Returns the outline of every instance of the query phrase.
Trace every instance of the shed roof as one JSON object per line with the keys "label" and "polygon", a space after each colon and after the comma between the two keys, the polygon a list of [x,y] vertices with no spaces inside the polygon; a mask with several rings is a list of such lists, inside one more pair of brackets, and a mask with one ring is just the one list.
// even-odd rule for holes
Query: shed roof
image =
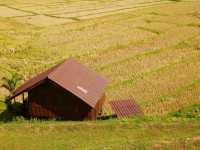
{"label": "shed roof", "polygon": [[73,59],[68,59],[62,63],[53,67],[50,69],[38,75],[27,81],[21,86],[13,92],[10,98],[13,98],[22,93],[28,91],[34,87],[37,86],[43,82],[47,79],[48,79],[54,82],[61,87],[68,91],[69,91],[81,99],[89,105],[89,106],[94,107],[104,92],[104,88],[105,88],[107,82],[104,78],[99,75]]}
{"label": "shed roof", "polygon": [[122,118],[126,118],[137,114],[141,114],[142,112],[139,106],[135,101],[131,100],[117,100],[115,101],[111,101],[109,102],[111,106],[112,109],[117,116],[117,117]]}

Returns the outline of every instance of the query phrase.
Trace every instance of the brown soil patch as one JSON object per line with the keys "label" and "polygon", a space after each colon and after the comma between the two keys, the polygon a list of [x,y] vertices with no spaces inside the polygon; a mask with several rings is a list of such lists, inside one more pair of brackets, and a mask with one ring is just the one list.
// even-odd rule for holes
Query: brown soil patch
{"label": "brown soil patch", "polygon": [[3,6],[0,6],[0,17],[12,17],[23,16],[32,15],[30,13],[22,12],[24,11],[17,10]]}

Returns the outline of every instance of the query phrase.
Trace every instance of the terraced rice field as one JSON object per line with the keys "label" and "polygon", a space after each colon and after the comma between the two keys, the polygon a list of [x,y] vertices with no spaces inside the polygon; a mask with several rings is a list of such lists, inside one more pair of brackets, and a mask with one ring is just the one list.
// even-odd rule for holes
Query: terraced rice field
{"label": "terraced rice field", "polygon": [[155,0],[139,0],[135,1],[129,0],[113,0],[105,1],[107,0],[83,1],[79,0],[67,1],[61,0],[59,1],[55,0],[47,1],[49,0],[39,1],[28,1],[23,2],[18,0],[15,1],[11,1],[7,2],[2,1],[2,3],[0,6],[1,9],[0,16],[5,17],[14,18],[19,21],[22,22],[38,26],[46,26],[65,23],[69,22],[73,22],[78,20],[82,20],[86,19],[99,17],[118,13],[123,12],[128,12],[135,9],[147,7],[161,4],[166,2],[165,1]]}
{"label": "terraced rice field", "polygon": [[[140,104],[146,115],[162,115],[178,109],[179,108],[200,102],[200,1],[196,0],[183,0],[178,2],[173,0],[90,0],[86,1],[80,0],[51,0],[35,1],[31,0],[27,1],[17,0],[0,0],[0,77],[8,76],[13,72],[17,72],[23,75],[25,80],[26,79],[70,57],[74,57],[94,70],[107,77],[109,81],[109,85],[106,90],[107,96],[107,100],[128,99],[134,99]],[[0,98],[3,99],[8,92],[1,88],[0,91]]]}

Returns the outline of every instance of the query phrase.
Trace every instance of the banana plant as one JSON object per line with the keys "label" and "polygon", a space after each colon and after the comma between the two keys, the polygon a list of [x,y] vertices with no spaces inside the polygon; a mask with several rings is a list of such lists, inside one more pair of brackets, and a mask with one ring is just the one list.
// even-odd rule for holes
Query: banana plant
{"label": "banana plant", "polygon": [[14,73],[10,75],[12,76],[10,77],[4,77],[2,78],[3,82],[4,83],[0,86],[6,89],[10,92],[10,94],[15,90],[18,84],[22,79],[22,76],[16,73]]}

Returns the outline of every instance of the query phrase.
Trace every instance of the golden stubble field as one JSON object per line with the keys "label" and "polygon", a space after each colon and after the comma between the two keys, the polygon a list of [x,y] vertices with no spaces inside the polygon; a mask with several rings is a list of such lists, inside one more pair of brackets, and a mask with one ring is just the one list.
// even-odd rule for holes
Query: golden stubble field
{"label": "golden stubble field", "polygon": [[[60,0],[29,1],[15,0],[0,1],[0,78],[8,76],[13,72],[17,72],[23,75],[25,80],[26,79],[72,56],[108,78],[109,84],[106,90],[107,96],[107,100],[128,99],[135,99],[141,106],[144,110],[145,114],[152,115],[166,114],[179,108],[200,102],[200,2],[193,0],[175,1],[159,0],[93,0],[89,1],[75,0],[68,1]],[[0,87],[0,98],[3,99],[8,92]]]}

